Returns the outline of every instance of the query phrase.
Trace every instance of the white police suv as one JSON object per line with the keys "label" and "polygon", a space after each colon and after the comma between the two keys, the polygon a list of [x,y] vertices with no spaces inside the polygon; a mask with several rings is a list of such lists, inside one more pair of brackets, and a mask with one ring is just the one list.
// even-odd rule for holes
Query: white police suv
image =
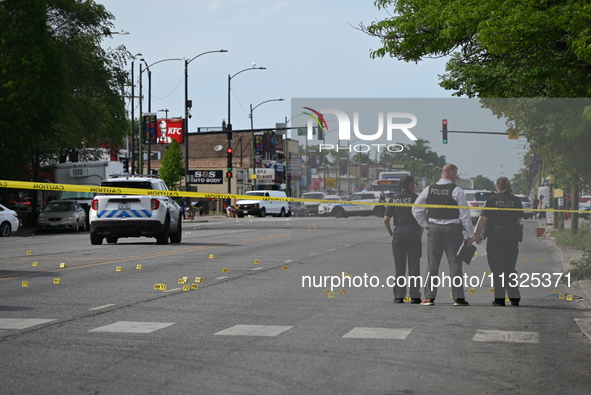
{"label": "white police suv", "polygon": [[[344,198],[340,201],[329,205],[329,209],[325,211],[329,211],[335,218],[342,218],[350,216],[367,215],[374,215],[379,216],[379,212],[384,208],[381,206],[370,204],[362,204],[363,202],[372,203],[379,203],[381,191],[362,191],[353,194],[348,197]],[[355,202],[355,204],[347,202]]]}
{"label": "white police suv", "polygon": [[[90,212],[90,240],[92,245],[100,245],[105,237],[108,243],[116,243],[118,238],[131,237],[155,237],[158,244],[167,244],[170,238],[170,243],[180,243],[182,236],[182,216],[180,206],[169,196],[163,194],[169,189],[162,180],[154,177],[124,175],[119,177],[111,178],[103,181],[100,187],[105,189],[108,194],[102,193],[97,194],[91,203]],[[138,195],[114,194],[121,188],[135,188],[155,191],[146,195]]]}

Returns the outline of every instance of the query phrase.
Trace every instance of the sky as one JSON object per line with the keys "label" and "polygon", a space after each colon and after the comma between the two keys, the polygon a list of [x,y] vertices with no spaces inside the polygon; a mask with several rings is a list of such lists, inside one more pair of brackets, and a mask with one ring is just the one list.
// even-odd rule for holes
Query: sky
{"label": "sky", "polygon": [[[356,29],[360,23],[367,24],[389,17],[387,11],[377,9],[371,0],[342,1],[332,0],[199,0],[95,0],[115,16],[113,31],[127,31],[127,35],[115,34],[104,40],[103,46],[114,48],[123,44],[132,55],[141,53],[134,63],[135,81],[139,85],[139,57],[151,66],[151,110],[160,116],[178,117],[184,115],[184,58],[191,59],[205,52],[225,49],[227,53],[208,53],[195,58],[188,66],[188,97],[193,103],[189,125],[191,133],[199,128],[218,127],[228,118],[228,77],[232,76],[230,86],[230,113],[233,130],[250,128],[250,106],[254,107],[253,128],[266,128],[293,118],[292,102],[301,98],[370,99],[415,99],[419,98],[457,100],[439,86],[439,75],[444,73],[446,59],[426,59],[418,63],[406,63],[389,57],[372,59],[369,52],[380,47],[380,41]],[[440,125],[432,122],[429,131],[418,133],[417,137],[429,140],[432,150],[458,166],[461,177],[468,178],[481,174],[493,180],[502,175],[510,177],[522,167],[525,139],[509,140],[503,136],[450,135],[450,144],[441,143]],[[460,113],[450,120],[450,130],[481,130],[482,122],[468,123]],[[142,72],[142,92],[148,97],[148,73]],[[254,67],[266,67],[266,70],[242,70]],[[146,98],[141,111],[149,110]],[[139,110],[136,99],[135,112],[136,118]],[[497,121],[498,127],[503,127],[503,122]]]}

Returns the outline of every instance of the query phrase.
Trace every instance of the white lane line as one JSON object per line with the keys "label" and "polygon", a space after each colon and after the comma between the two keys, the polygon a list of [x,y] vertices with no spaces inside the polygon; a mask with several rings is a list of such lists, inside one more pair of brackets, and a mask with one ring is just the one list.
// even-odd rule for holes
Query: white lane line
{"label": "white lane line", "polygon": [[173,325],[174,323],[145,322],[139,322],[119,321],[109,325],[99,327],[89,330],[91,332],[98,332],[129,333],[150,333],[157,330]]}
{"label": "white lane line", "polygon": [[342,337],[345,338],[372,339],[395,339],[404,340],[412,332],[413,328],[386,328],[364,327],[356,327]]}
{"label": "white lane line", "polygon": [[259,325],[235,325],[235,326],[228,328],[214,334],[214,335],[237,336],[262,336],[273,337],[279,335],[279,334],[292,328],[292,326],[281,326]]}
{"label": "white lane line", "polygon": [[252,269],[250,269],[254,271],[262,269],[264,267],[257,267]]}
{"label": "white lane line", "polygon": [[106,308],[113,306],[115,306],[115,304],[108,304],[100,306],[99,306],[92,308],[89,309],[90,311],[103,309]]}
{"label": "white lane line", "polygon": [[228,277],[229,276],[222,276],[215,279],[219,280],[224,279]]}
{"label": "white lane line", "polygon": [[472,341],[491,342],[508,342],[531,343],[539,343],[539,333],[535,332],[513,331],[487,330],[477,330],[477,331]]}
{"label": "white lane line", "polygon": [[34,326],[54,321],[57,321],[54,319],[41,319],[31,318],[27,319],[19,318],[4,318],[0,320],[0,329],[23,329]]}

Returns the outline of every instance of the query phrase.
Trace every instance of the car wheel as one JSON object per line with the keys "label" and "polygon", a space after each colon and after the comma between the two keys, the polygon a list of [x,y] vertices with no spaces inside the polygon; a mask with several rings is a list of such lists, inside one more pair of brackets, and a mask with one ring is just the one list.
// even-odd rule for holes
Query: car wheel
{"label": "car wheel", "polygon": [[266,216],[266,212],[265,208],[262,208],[260,211],[259,217],[260,215],[260,217],[264,217]]}
{"label": "car wheel", "polygon": [[156,238],[157,245],[158,244],[163,245],[168,244],[169,238],[169,232],[170,222],[169,217],[166,217],[164,227],[162,231]]}
{"label": "car wheel", "polygon": [[176,231],[171,235],[170,236],[170,242],[173,243],[180,243],[182,239],[182,218],[179,217],[178,224]]}
{"label": "car wheel", "polygon": [[332,210],[334,218],[343,218],[345,217],[344,212],[345,211],[341,208],[338,207]]}
{"label": "car wheel", "polygon": [[11,232],[11,225],[9,222],[5,221],[0,226],[0,237],[6,237],[10,236]]}
{"label": "car wheel", "polygon": [[103,241],[103,237],[98,235],[95,233],[94,232],[90,232],[90,240],[92,245],[101,245]]}
{"label": "car wheel", "polygon": [[285,211],[285,210],[283,207],[280,212],[279,217],[284,217],[286,216]]}
{"label": "car wheel", "polygon": [[118,240],[118,238],[113,236],[107,236],[106,239],[107,243],[112,244],[116,244]]}
{"label": "car wheel", "polygon": [[244,216],[244,214],[237,214],[238,219],[239,218],[243,218]]}

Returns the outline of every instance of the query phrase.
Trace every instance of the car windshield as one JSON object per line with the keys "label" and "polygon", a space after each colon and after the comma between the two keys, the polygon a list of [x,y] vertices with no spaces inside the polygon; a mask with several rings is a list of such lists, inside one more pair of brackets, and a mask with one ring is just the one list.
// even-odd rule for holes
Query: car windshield
{"label": "car windshield", "polygon": [[301,196],[308,199],[323,199],[324,195],[321,193],[305,193]]}
{"label": "car windshield", "polygon": [[264,197],[265,196],[269,196],[264,193],[266,192],[250,192],[250,191],[245,194],[255,196],[260,196]]}
{"label": "car windshield", "polygon": [[105,187],[128,188],[151,189],[153,189],[152,184],[148,181],[139,181],[141,182],[135,181],[103,181],[101,186]]}
{"label": "car windshield", "polygon": [[59,212],[74,211],[74,206],[72,202],[54,202],[56,203],[51,203],[47,204],[43,211],[46,212]]}
{"label": "car windshield", "polygon": [[495,193],[492,192],[466,192],[466,195],[467,201],[478,201],[483,202],[487,200],[487,199]]}
{"label": "car windshield", "polygon": [[529,197],[525,196],[521,197],[520,196],[520,200],[523,202],[530,202],[530,201]]}

